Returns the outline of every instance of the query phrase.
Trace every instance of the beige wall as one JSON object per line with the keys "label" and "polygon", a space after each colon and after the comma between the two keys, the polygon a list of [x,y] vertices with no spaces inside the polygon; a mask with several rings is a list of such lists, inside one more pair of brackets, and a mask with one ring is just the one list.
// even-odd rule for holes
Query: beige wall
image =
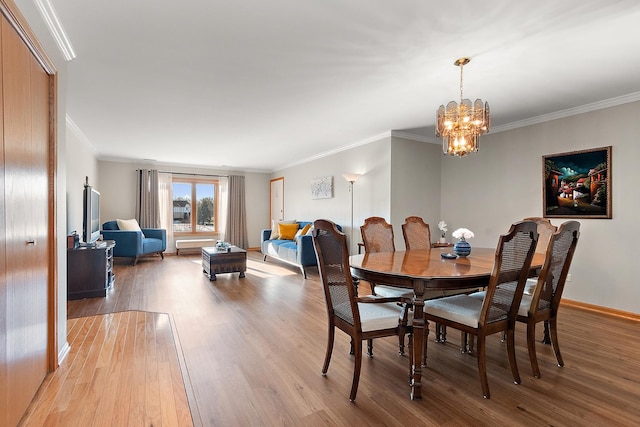
{"label": "beige wall", "polygon": [[64,196],[67,208],[67,226],[65,235],[75,231],[82,237],[83,217],[83,193],[85,181],[88,177],[89,186],[90,185],[100,192],[101,188],[98,173],[98,165],[93,147],[86,142],[79,139],[75,133],[67,126],[67,151],[68,155],[66,173],[67,173],[66,188]]}
{"label": "beige wall", "polygon": [[439,237],[437,225],[440,220],[441,180],[441,163],[442,153],[439,145],[393,137],[392,142],[391,168],[390,221],[394,228],[395,245],[397,249],[405,249],[401,226],[407,216],[419,216],[430,225],[432,241],[436,241]]}
{"label": "beige wall", "polygon": [[[442,218],[451,224],[451,230],[461,226],[471,229],[477,236],[469,243],[479,246],[495,246],[498,235],[507,231],[509,224],[525,216],[542,216],[542,156],[552,154],[612,145],[612,183],[613,219],[581,219],[581,235],[571,270],[572,281],[567,283],[564,298],[636,313],[640,313],[640,294],[633,256],[638,235],[636,228],[640,202],[633,189],[639,178],[637,161],[640,157],[640,145],[637,138],[640,133],[640,101],[615,107],[485,136],[481,138],[480,153],[462,159],[446,157],[442,159]],[[552,223],[559,226],[564,220],[552,218]]]}

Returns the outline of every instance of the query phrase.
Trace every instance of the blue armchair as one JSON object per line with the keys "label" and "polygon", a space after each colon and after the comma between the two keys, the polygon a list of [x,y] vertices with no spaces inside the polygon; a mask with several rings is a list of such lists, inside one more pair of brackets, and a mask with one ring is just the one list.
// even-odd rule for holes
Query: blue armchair
{"label": "blue armchair", "polygon": [[106,240],[113,240],[117,243],[114,248],[114,257],[129,257],[133,258],[133,265],[136,265],[138,258],[144,255],[159,254],[163,260],[163,253],[166,249],[166,229],[157,229],[143,228],[142,231],[130,231],[120,230],[116,221],[110,221],[103,224],[102,236]]}

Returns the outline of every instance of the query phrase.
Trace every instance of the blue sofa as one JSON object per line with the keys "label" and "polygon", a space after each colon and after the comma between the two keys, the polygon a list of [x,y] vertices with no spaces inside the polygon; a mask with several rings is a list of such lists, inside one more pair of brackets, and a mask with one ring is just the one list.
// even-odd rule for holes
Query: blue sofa
{"label": "blue sofa", "polygon": [[[317,259],[311,235],[305,235],[297,237],[296,240],[270,240],[271,229],[263,229],[261,232],[261,251],[263,255],[263,261],[266,261],[268,256],[299,267],[304,278],[307,279],[306,268],[312,266],[317,266]],[[307,221],[297,221],[300,229],[306,225],[312,223]]]}
{"label": "blue sofa", "polygon": [[145,255],[159,254],[163,260],[163,253],[166,249],[167,239],[165,229],[147,228],[142,228],[141,231],[131,231],[119,230],[117,221],[110,221],[103,224],[103,229],[101,233],[105,240],[111,240],[115,241],[114,254],[115,257],[129,257],[133,258],[133,265],[136,265],[138,258]]}

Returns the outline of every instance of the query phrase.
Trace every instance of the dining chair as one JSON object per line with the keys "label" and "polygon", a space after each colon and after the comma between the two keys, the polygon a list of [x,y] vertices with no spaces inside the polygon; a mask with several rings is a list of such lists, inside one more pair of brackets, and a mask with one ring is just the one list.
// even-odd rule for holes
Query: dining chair
{"label": "dining chair", "polygon": [[[523,219],[523,221],[532,221],[536,223],[539,237],[536,245],[536,249],[535,253],[545,255],[550,241],[551,235],[557,231],[557,227],[551,224],[550,220],[542,217],[528,217]],[[523,294],[532,296],[538,281],[538,277],[529,277],[526,282]],[[468,345],[467,342],[468,336],[464,335],[462,337],[462,351],[472,353],[474,345],[472,340]],[[544,322],[544,337],[542,342],[546,344],[551,344],[549,336],[549,327],[548,322]],[[482,292],[473,293],[474,298],[484,295]],[[506,336],[504,336],[502,341],[506,340]]]}
{"label": "dining chair", "polygon": [[[387,252],[395,252],[395,248],[393,226],[381,217],[374,216],[366,218],[364,224],[360,227],[362,239],[366,253]],[[407,308],[412,308],[413,291],[398,287],[377,284],[373,282],[369,282],[372,294],[383,297],[393,297],[400,298],[403,303],[407,305]],[[399,336],[399,353],[404,355],[404,336]]]}
{"label": "dining chair", "polygon": [[507,234],[500,236],[490,279],[483,299],[474,298],[466,294],[424,301],[424,319],[457,329],[464,333],[477,337],[477,363],[483,395],[487,400],[490,396],[486,368],[486,336],[506,330],[508,358],[515,384],[521,383],[516,361],[514,335],[516,318],[538,237],[536,224],[531,221],[522,221],[512,225]]}
{"label": "dining chair", "polygon": [[431,249],[431,238],[429,225],[425,223],[421,217],[415,216],[410,216],[405,219],[405,223],[401,225],[406,248],[407,250],[416,249]]}
{"label": "dining chair", "polygon": [[[362,239],[366,253],[389,252],[395,252],[393,225],[387,223],[385,219],[381,217],[370,217],[365,219],[364,224],[360,227]],[[384,285],[378,285],[374,283],[370,283],[371,291],[373,294],[385,297],[400,297],[410,299],[413,297],[413,291],[409,292],[406,288],[402,288]]]}
{"label": "dining chair", "polygon": [[393,226],[381,217],[368,217],[360,228],[363,242],[365,248],[365,252],[369,253],[382,252],[391,252],[395,251]]}
{"label": "dining chair", "polygon": [[[557,231],[557,227],[551,224],[550,220],[542,217],[528,217],[523,219],[525,221],[532,221],[536,223],[539,236],[536,248],[536,253],[545,255],[550,241],[551,235]],[[524,295],[533,295],[536,285],[538,281],[538,277],[532,277],[527,279],[527,282],[525,286]],[[544,332],[542,342],[546,344],[551,344],[549,329],[549,325],[546,320],[544,323]]]}
{"label": "dining chair", "polygon": [[[409,334],[409,348],[413,345],[411,322],[407,318],[406,305],[397,305],[401,298],[385,298],[372,295],[358,297],[350,274],[349,257],[345,234],[341,233],[332,221],[319,219],[315,221],[312,236],[317,258],[320,277],[323,287],[328,317],[328,340],[322,375],[326,376],[331,358],[336,327],[351,336],[353,351],[355,356],[353,380],[349,400],[354,401],[356,397],[361,369],[362,351],[362,341],[367,340],[370,349],[374,338]],[[410,371],[413,364],[412,351],[409,351]]]}
{"label": "dining chair", "polygon": [[523,295],[516,320],[527,324],[527,346],[533,374],[537,379],[541,376],[537,360],[535,344],[535,324],[544,321],[549,327],[551,340],[559,368],[564,365],[559,348],[557,332],[557,313],[568,272],[571,264],[579,236],[580,223],[576,221],[569,221],[562,224],[556,233],[551,235],[547,249],[544,263],[536,286],[533,295]]}

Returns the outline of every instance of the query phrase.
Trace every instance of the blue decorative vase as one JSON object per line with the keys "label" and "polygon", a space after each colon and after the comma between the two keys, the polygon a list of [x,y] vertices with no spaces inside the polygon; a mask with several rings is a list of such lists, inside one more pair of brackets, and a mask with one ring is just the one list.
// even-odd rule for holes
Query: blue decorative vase
{"label": "blue decorative vase", "polygon": [[460,257],[465,257],[469,255],[471,251],[471,245],[463,238],[462,238],[457,242],[455,244],[453,250],[456,255]]}

